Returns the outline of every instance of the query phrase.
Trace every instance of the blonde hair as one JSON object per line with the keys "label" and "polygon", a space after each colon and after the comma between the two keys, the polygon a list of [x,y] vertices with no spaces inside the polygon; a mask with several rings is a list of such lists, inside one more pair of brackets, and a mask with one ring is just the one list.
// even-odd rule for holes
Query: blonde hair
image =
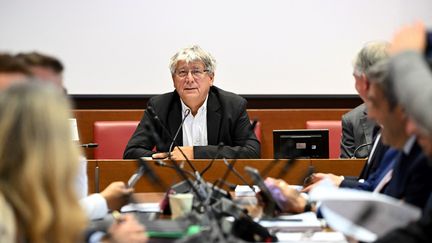
{"label": "blonde hair", "polygon": [[0,191],[12,206],[14,210],[21,235],[29,242],[39,243],[46,242],[75,242],[83,240],[83,231],[86,224],[86,218],[79,205],[74,188],[74,180],[78,170],[79,152],[77,147],[72,141],[68,119],[70,115],[70,107],[67,98],[53,86],[33,82],[22,85],[13,86],[3,92],[0,97]]}

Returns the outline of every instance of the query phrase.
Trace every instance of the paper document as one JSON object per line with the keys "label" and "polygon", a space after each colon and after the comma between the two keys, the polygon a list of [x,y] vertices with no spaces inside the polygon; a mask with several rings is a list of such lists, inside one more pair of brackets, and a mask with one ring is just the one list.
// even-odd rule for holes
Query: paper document
{"label": "paper document", "polygon": [[304,213],[293,215],[285,215],[276,217],[269,220],[266,219],[258,221],[261,225],[272,230],[276,230],[282,232],[289,232],[312,231],[319,231],[322,229],[322,225],[321,221],[317,218],[315,213],[311,212],[306,212],[308,213]]}
{"label": "paper document", "polygon": [[255,191],[254,191],[247,185],[237,185],[235,189],[235,195],[236,197],[247,196],[245,197],[251,196],[255,196],[260,190],[258,186],[254,185],[253,187]]}
{"label": "paper document", "polygon": [[160,203],[138,203],[134,204],[133,203],[125,205],[121,208],[121,212],[129,212],[133,211],[142,212],[161,212],[161,210],[159,204]]}
{"label": "paper document", "polygon": [[339,189],[325,186],[323,187],[319,186],[310,192],[310,196],[313,200],[317,200],[321,202],[320,209],[328,225],[334,229],[361,241],[368,242],[374,241],[379,237],[396,228],[405,226],[410,222],[419,219],[421,215],[421,210],[413,206],[404,203],[400,200],[395,199],[382,194],[368,192],[350,189]]}
{"label": "paper document", "polygon": [[302,243],[348,243],[348,242],[343,234],[339,232],[326,232],[304,233],[292,233],[280,232],[275,234],[280,242],[284,242],[291,243],[289,242]]}

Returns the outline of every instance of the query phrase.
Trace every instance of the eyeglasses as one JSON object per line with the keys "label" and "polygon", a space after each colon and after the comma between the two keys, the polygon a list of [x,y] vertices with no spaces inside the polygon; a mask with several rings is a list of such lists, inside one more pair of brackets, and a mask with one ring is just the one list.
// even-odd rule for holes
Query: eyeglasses
{"label": "eyeglasses", "polygon": [[207,72],[210,70],[201,70],[195,69],[197,70],[176,70],[175,74],[179,77],[182,78],[186,77],[189,73],[190,72],[194,78],[201,78],[205,75],[203,74]]}

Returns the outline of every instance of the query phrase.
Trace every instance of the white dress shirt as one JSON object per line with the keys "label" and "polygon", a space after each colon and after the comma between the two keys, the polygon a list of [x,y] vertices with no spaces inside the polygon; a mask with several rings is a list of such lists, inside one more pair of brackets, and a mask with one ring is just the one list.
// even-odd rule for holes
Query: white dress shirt
{"label": "white dress shirt", "polygon": [[[183,135],[183,146],[208,146],[207,131],[207,102],[208,96],[207,96],[202,106],[198,110],[196,115],[194,117],[191,112],[186,118],[184,122],[182,127]],[[182,117],[183,119],[185,114],[186,110],[190,109],[181,99],[182,109]]]}

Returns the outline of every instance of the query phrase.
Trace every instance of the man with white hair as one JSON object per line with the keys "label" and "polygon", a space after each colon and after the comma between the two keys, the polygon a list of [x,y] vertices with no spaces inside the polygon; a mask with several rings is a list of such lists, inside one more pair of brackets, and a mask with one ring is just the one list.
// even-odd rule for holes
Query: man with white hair
{"label": "man with white hair", "polygon": [[[253,131],[246,109],[247,103],[245,99],[237,95],[213,86],[215,71],[215,59],[207,52],[195,45],[180,50],[171,58],[170,69],[175,91],[157,96],[150,99],[143,117],[135,132],[129,141],[124,153],[124,159],[134,159],[145,156],[159,159],[168,158],[181,160],[185,157],[189,159],[224,158],[260,158],[260,144]],[[181,124],[181,131],[173,142],[173,140]]]}

